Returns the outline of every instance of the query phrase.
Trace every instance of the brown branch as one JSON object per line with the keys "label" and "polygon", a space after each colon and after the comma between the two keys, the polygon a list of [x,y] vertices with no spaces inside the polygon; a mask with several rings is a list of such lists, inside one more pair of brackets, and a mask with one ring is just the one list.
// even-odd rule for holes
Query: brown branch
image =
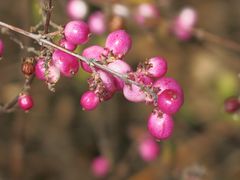
{"label": "brown branch", "polygon": [[228,49],[234,50],[235,51],[240,52],[240,44],[236,42],[226,38],[221,37],[212,33],[211,33],[199,28],[194,28],[192,32],[195,37],[200,40],[203,41],[203,40],[206,41],[217,44],[218,45],[220,45]]}
{"label": "brown branch", "polygon": [[126,83],[135,85],[139,87],[151,95],[155,101],[157,100],[157,96],[155,92],[150,88],[142,84],[132,80],[128,78],[128,75],[119,73],[115,71],[110,69],[105,65],[102,64],[94,59],[88,59],[83,56],[80,55],[70,51],[60,46],[59,46],[44,38],[44,36],[31,33],[16,27],[5,23],[0,21],[0,26],[2,26],[12,30],[16,32],[31,38],[37,41],[40,45],[45,47],[47,48],[51,48],[58,49],[81,60],[85,62],[91,66],[94,66],[99,68],[121,79]]}

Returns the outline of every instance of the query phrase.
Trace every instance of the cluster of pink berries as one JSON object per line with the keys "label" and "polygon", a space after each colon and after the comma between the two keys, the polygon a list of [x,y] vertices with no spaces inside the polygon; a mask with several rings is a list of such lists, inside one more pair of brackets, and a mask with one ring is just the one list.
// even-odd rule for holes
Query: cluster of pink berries
{"label": "cluster of pink berries", "polygon": [[[189,40],[192,36],[192,32],[195,25],[197,21],[197,15],[196,10],[190,7],[184,7],[179,13],[172,21],[170,29],[171,33],[175,35],[179,40],[185,41]],[[161,20],[160,16],[160,12],[155,3],[149,3],[145,2],[147,3],[142,3],[137,6],[132,12],[133,12],[132,16],[136,23],[140,26],[146,28],[152,28],[156,27]],[[91,14],[88,19],[88,23],[90,30],[92,33],[100,35],[106,32],[107,28],[107,21],[105,16],[102,11],[96,11]],[[88,6],[84,1],[80,0],[69,0],[67,6],[67,12],[69,16],[73,19],[81,19],[85,18],[88,12]],[[127,6],[120,4],[113,4],[112,9],[112,13],[117,16],[121,18],[129,18],[130,12]]]}
{"label": "cluster of pink berries", "polygon": [[[60,50],[55,50],[50,57],[47,56],[38,58],[35,67],[35,74],[37,78],[46,82],[51,85],[56,83],[60,79],[60,74],[67,77],[71,77],[78,72],[80,65],[84,71],[91,73],[91,77],[88,79],[89,89],[81,96],[80,103],[84,110],[94,110],[102,101],[106,101],[112,98],[117,91],[121,91],[126,99],[132,102],[145,102],[154,106],[154,111],[150,116],[148,122],[148,128],[153,137],[159,140],[164,140],[170,137],[173,131],[174,121],[173,123],[172,115],[178,112],[183,103],[184,99],[183,92],[179,84],[172,78],[164,77],[167,71],[167,63],[163,57],[153,57],[147,60],[138,66],[136,71],[133,71],[130,65],[123,59],[132,46],[132,41],[130,35],[124,30],[118,30],[109,34],[106,39],[105,47],[94,45],[83,50],[82,55],[89,60],[89,64],[83,61],[80,61],[75,57]],[[89,37],[89,29],[87,24],[82,21],[70,21],[65,27],[64,32],[64,36],[60,43],[61,46],[71,51],[72,51],[79,45],[86,43]],[[22,109],[29,110],[33,105],[32,100],[28,94],[23,93],[23,94],[19,96],[19,104]],[[90,63],[94,61],[104,65],[109,70],[108,72],[96,67]]]}

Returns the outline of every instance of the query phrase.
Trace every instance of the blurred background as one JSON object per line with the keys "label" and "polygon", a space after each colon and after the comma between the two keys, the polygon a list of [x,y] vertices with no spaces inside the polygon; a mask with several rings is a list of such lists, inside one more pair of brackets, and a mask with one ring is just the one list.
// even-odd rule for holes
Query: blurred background
{"label": "blurred background", "polygon": [[[49,91],[45,83],[35,79],[30,92],[34,100],[34,107],[30,112],[25,113],[17,108],[14,112],[7,114],[0,114],[0,180],[10,179],[59,180],[95,179],[90,168],[92,159],[102,153],[109,158],[112,164],[111,170],[108,176],[101,179],[131,179],[135,180],[176,179],[194,180],[207,179],[235,180],[240,179],[240,118],[235,114],[227,114],[224,110],[224,101],[228,96],[239,95],[240,52],[227,48],[223,44],[202,40],[192,39],[186,42],[180,41],[167,31],[165,20],[174,17],[183,7],[190,6],[195,8],[198,14],[197,27],[217,35],[240,43],[240,0],[203,0],[199,1],[183,0],[158,0],[154,1],[132,0],[110,1],[90,0],[86,2],[89,8],[88,15],[97,10],[108,12],[114,4],[119,3],[124,4],[132,12],[135,7],[144,2],[151,2],[156,4],[159,9],[161,16],[158,24],[153,27],[138,26],[131,18],[124,19],[126,28],[133,38],[133,48],[124,59],[135,68],[140,61],[157,55],[164,56],[167,60],[169,65],[168,76],[175,78],[183,87],[185,94],[185,103],[181,111],[174,116],[175,122],[174,134],[169,140],[159,143],[161,151],[157,159],[149,163],[142,161],[137,152],[137,147],[136,143],[139,135],[147,131],[146,123],[152,108],[143,104],[137,104],[126,101],[122,94],[118,93],[110,101],[104,102],[94,111],[88,112],[81,109],[79,102],[82,93],[88,88],[87,83],[88,74],[81,71],[72,79],[62,77],[57,84],[55,93]],[[3,59],[0,63],[0,103],[5,103],[11,100],[20,90],[24,81],[24,77],[21,73],[20,66],[22,58],[28,56],[27,52],[21,50],[8,36],[0,35],[5,44],[5,53]],[[38,0],[0,0],[0,20],[27,30],[41,20],[41,10]],[[65,25],[70,19],[66,11],[67,0],[53,1],[54,5],[52,19],[55,23]],[[93,35],[86,47],[92,44],[104,45],[107,33],[100,35]],[[26,44],[33,43],[30,39],[17,35]],[[77,51],[81,52],[84,47],[80,47]]]}

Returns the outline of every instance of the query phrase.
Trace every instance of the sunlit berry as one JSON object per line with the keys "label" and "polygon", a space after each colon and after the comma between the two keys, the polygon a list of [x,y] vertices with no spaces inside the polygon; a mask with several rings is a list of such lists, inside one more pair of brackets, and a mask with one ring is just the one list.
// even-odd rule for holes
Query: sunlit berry
{"label": "sunlit berry", "polygon": [[88,21],[89,28],[91,33],[99,35],[103,34],[106,30],[106,19],[104,13],[100,11],[99,11],[92,13],[89,18]]}
{"label": "sunlit berry", "polygon": [[70,18],[77,20],[82,19],[87,15],[88,11],[88,6],[85,1],[79,0],[69,0],[67,3],[67,13]]}
{"label": "sunlit berry", "polygon": [[79,63],[77,58],[64,52],[60,50],[55,50],[52,56],[52,61],[54,65],[55,66],[59,69],[62,74],[67,77],[71,77],[75,75],[78,72],[79,68]]}
{"label": "sunlit berry", "polygon": [[183,96],[183,95],[178,93],[177,91],[170,89],[166,89],[158,95],[158,106],[161,111],[168,114],[174,114],[179,111],[184,101]]}
{"label": "sunlit berry", "polygon": [[31,96],[25,93],[21,94],[20,94],[18,98],[18,105],[22,110],[26,111],[30,110],[33,106],[33,100]]}
{"label": "sunlit berry", "polygon": [[56,67],[50,62],[48,64],[48,62],[46,63],[43,58],[39,58],[41,59],[37,59],[37,62],[35,66],[35,74],[38,79],[46,81],[48,83],[55,84],[60,78],[60,70]]}
{"label": "sunlit berry", "polygon": [[[82,55],[83,56],[88,59],[93,59],[97,61],[100,61],[101,60],[101,56],[104,50],[104,48],[101,48],[103,47],[96,45],[92,45],[94,46],[91,46],[87,48],[84,49]],[[86,62],[82,61],[81,60],[81,65],[84,71],[91,73],[92,73],[92,70]]]}
{"label": "sunlit berry", "polygon": [[167,70],[168,66],[167,68],[167,63],[165,59],[161,57],[156,56],[158,57],[153,57],[151,58],[147,61],[149,66],[150,66],[147,70],[148,75],[155,78],[159,78],[164,76],[166,74]]}
{"label": "sunlit berry", "polygon": [[99,102],[99,98],[94,92],[90,91],[87,91],[81,96],[80,103],[83,109],[89,111],[95,109],[98,105],[100,101]]}
{"label": "sunlit berry", "polygon": [[118,30],[113,32],[108,35],[106,40],[105,47],[109,49],[115,56],[121,57],[125,55],[130,49],[132,44],[132,41],[130,35],[124,30]]}
{"label": "sunlit berry", "polygon": [[61,39],[60,42],[60,46],[61,46],[70,51],[74,51],[76,47],[76,45],[69,42],[65,39]]}
{"label": "sunlit berry", "polygon": [[64,29],[64,33],[66,40],[73,44],[78,45],[86,43],[88,41],[90,32],[88,25],[83,21],[79,21],[81,20],[77,21],[71,21],[68,23],[67,24]]}
{"label": "sunlit berry", "polygon": [[148,120],[148,129],[151,135],[155,138],[159,140],[165,140],[169,138],[172,135],[174,127],[174,122],[171,116],[165,113],[157,112],[153,112],[150,116]]}

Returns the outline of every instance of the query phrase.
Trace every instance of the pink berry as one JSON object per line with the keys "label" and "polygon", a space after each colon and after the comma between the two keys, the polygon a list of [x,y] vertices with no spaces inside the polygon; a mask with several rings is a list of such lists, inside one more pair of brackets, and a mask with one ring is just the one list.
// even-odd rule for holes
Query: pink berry
{"label": "pink berry", "polygon": [[89,111],[94,109],[98,106],[99,102],[100,102],[98,97],[95,93],[91,91],[86,91],[88,92],[85,92],[82,96],[80,100],[80,103],[83,109]]}
{"label": "pink berry", "polygon": [[4,50],[4,44],[2,40],[0,38],[0,59],[2,57]]}
{"label": "pink berry", "polygon": [[86,43],[88,41],[90,32],[89,29],[88,25],[83,21],[79,21],[81,20],[77,21],[71,21],[65,26],[64,33],[66,40],[73,44],[78,45]]}
{"label": "pink berry", "polygon": [[100,78],[101,79],[103,84],[106,91],[104,95],[104,100],[106,100],[110,99],[116,90],[115,82],[114,81],[114,77],[110,74],[102,70],[98,70],[97,73],[99,74]]}
{"label": "pink berry", "polygon": [[106,20],[103,12],[99,11],[92,13],[88,20],[89,30],[90,28],[91,33],[93,33],[99,35],[103,34],[106,30]]}
{"label": "pink berry", "polygon": [[124,30],[118,30],[109,34],[106,40],[105,47],[109,49],[114,55],[119,57],[123,56],[130,50],[132,43],[132,41],[130,35]]}
{"label": "pink berry", "polygon": [[132,102],[144,102],[146,96],[144,92],[141,89],[141,88],[133,84],[131,85],[125,84],[123,88],[123,94],[126,99]]}
{"label": "pink berry", "polygon": [[99,177],[103,177],[107,175],[110,169],[110,165],[108,161],[105,157],[101,156],[100,156],[98,157],[97,157],[92,161],[91,168],[94,176]]}
{"label": "pink berry", "polygon": [[[108,68],[122,74],[127,74],[127,73],[132,71],[132,70],[129,64],[128,65],[125,61],[121,60],[116,60],[113,62],[108,64]],[[124,85],[124,84],[123,80],[119,79],[121,78],[115,77],[114,78],[117,90],[122,90]]]}
{"label": "pink berry", "polygon": [[87,2],[85,2],[81,0],[69,0],[67,4],[67,12],[69,17],[73,19],[82,19],[87,15],[88,11],[88,7],[86,3]]}
{"label": "pink berry", "polygon": [[183,91],[180,85],[179,85],[175,79],[168,77],[163,77],[159,79],[155,82],[154,83],[153,87],[154,87],[159,89],[158,94],[159,94],[165,90],[166,89],[171,89],[176,91],[180,94],[183,94]]}
{"label": "pink berry", "polygon": [[139,145],[138,150],[140,155],[143,160],[149,162],[154,160],[158,157],[160,150],[158,143],[152,138],[149,137],[147,138],[142,139]]}
{"label": "pink berry", "polygon": [[61,46],[70,51],[74,51],[76,49],[76,45],[69,42],[65,39],[61,39],[60,43],[60,47]]}
{"label": "pink berry", "polygon": [[159,140],[165,140],[169,138],[172,135],[174,127],[174,122],[171,116],[165,113],[157,112],[153,112],[150,116],[148,120],[148,129],[151,135],[155,138]]}
{"label": "pink berry", "polygon": [[161,57],[153,57],[148,60],[148,62],[150,66],[149,70],[148,68],[147,71],[148,75],[155,78],[159,78],[165,75],[167,71],[167,64],[166,60],[165,60]]}
{"label": "pink berry", "polygon": [[142,26],[146,25],[147,23],[148,25],[148,21],[157,20],[160,16],[160,14],[158,8],[157,9],[156,5],[149,3],[143,3],[139,5],[135,13],[135,18],[138,24]]}
{"label": "pink berry", "polygon": [[239,110],[240,108],[240,99],[239,101],[238,97],[230,97],[226,99],[224,103],[225,111],[229,113],[233,113]]}
{"label": "pink berry", "polygon": [[59,50],[55,50],[52,56],[52,60],[54,65],[58,68],[63,75],[67,77],[71,77],[77,73],[79,68],[79,63],[77,58],[64,52]]}
{"label": "pink berry", "polygon": [[[146,100],[146,95],[144,91],[138,86],[133,84],[125,84],[123,88],[123,94],[126,99],[132,102],[142,102]],[[153,81],[152,80],[151,78],[145,75],[140,73],[136,73],[135,77],[135,81],[143,85],[151,85]]]}
{"label": "pink berry", "polygon": [[180,94],[176,91],[171,89],[167,89],[162,92],[162,93],[158,95],[158,106],[161,111],[168,114],[175,114],[181,107],[184,101],[182,94]]}
{"label": "pink berry", "polygon": [[176,37],[181,40],[187,40],[191,38],[192,34],[192,30],[197,21],[197,14],[195,10],[191,8],[187,7],[188,8],[184,8],[176,18],[173,24],[172,30]]}
{"label": "pink berry", "polygon": [[27,94],[20,94],[18,98],[18,104],[21,109],[25,111],[26,111],[30,110],[33,106],[33,101],[31,96]]}
{"label": "pink berry", "polygon": [[[101,61],[101,56],[104,50],[105,49],[97,45],[92,45],[94,46],[91,46],[85,49],[84,50],[82,54],[82,56],[83,56],[88,59],[95,59],[97,61]],[[87,72],[92,73],[92,69],[90,68],[88,64],[82,61],[81,60],[81,65],[84,71],[85,70]]]}
{"label": "pink berry", "polygon": [[43,80],[49,83],[55,84],[60,78],[60,72],[58,68],[54,66],[53,66],[51,62],[46,64],[45,65],[44,59],[40,59],[42,58],[38,59],[36,64],[35,67],[35,74],[38,79]]}

